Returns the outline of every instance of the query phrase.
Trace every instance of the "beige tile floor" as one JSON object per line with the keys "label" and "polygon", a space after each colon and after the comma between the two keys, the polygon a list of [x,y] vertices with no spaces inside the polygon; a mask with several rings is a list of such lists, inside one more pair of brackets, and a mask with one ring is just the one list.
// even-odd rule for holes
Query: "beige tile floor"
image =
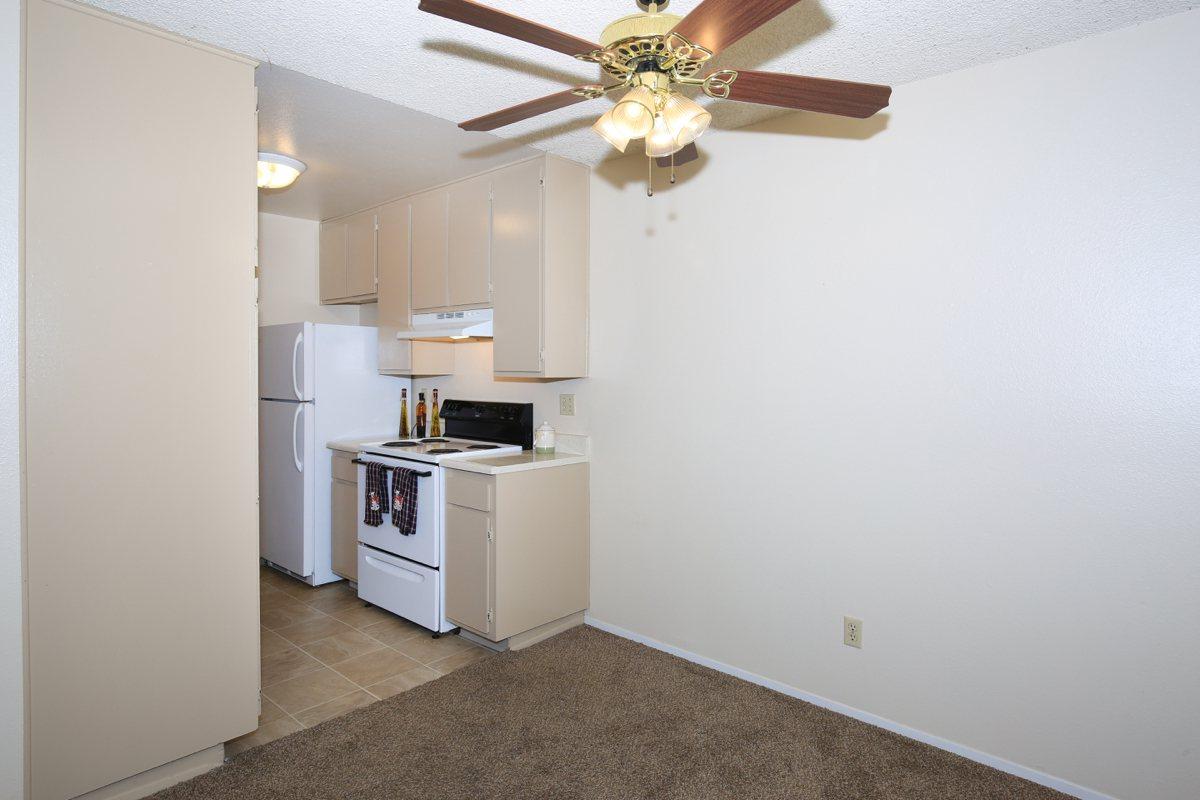
{"label": "beige tile floor", "polygon": [[345,581],[314,588],[264,566],[260,572],[261,658],[262,709],[258,729],[226,744],[226,755],[232,755],[410,689],[492,654],[456,635],[433,639],[430,632],[378,608],[365,606]]}

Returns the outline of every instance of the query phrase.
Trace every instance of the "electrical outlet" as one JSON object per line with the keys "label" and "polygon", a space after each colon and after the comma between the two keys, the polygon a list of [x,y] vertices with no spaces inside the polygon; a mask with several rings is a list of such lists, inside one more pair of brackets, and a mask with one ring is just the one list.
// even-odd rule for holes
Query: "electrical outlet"
{"label": "electrical outlet", "polygon": [[559,394],[559,414],[562,416],[574,416],[575,412],[575,394]]}
{"label": "electrical outlet", "polygon": [[843,616],[844,630],[844,645],[862,649],[863,624],[862,620],[847,616]]}

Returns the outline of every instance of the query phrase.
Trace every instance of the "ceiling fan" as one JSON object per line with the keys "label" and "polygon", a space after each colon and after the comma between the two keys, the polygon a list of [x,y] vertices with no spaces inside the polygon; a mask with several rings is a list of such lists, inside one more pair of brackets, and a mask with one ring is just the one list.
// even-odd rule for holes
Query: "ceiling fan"
{"label": "ceiling fan", "polygon": [[421,10],[548,48],[597,65],[616,82],[578,86],[460,123],[459,127],[469,131],[488,131],[622,89],[629,91],[593,125],[594,131],[623,153],[632,139],[645,138],[645,154],[663,166],[684,163],[698,157],[694,142],[707,129],[712,114],[677,90],[677,86],[697,86],[709,97],[866,119],[888,105],[891,88],[886,86],[751,70],[720,69],[701,76],[710,59],[800,0],[705,0],[684,17],[662,13],[670,1],[636,0],[643,12],[619,18],[604,28],[598,44],[468,0],[419,0]]}

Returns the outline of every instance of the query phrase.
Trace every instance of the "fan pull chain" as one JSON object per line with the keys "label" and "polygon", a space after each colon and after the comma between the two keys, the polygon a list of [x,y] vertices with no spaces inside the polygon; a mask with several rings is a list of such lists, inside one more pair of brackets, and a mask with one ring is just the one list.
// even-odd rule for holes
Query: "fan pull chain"
{"label": "fan pull chain", "polygon": [[652,198],[653,194],[652,175],[653,159],[649,156],[647,156],[647,196]]}
{"label": "fan pull chain", "polygon": [[670,153],[670,184],[676,184],[675,159],[675,152]]}

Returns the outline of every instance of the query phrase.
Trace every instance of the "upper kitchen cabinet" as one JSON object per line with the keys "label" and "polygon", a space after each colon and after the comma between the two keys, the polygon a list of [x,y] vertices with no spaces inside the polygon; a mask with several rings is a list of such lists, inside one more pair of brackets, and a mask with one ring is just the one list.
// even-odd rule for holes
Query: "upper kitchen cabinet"
{"label": "upper kitchen cabinet", "polygon": [[347,260],[347,280],[349,296],[355,298],[356,302],[367,302],[376,300],[377,286],[377,216],[373,211],[354,215],[347,220],[348,255]]}
{"label": "upper kitchen cabinet", "polygon": [[484,174],[412,197],[412,284],[411,303],[413,311],[420,312],[487,307],[491,305],[491,285],[489,252],[490,216],[490,175]]}
{"label": "upper kitchen cabinet", "polygon": [[401,376],[422,376],[451,374],[454,370],[454,348],[450,343],[398,340],[395,334],[411,328],[410,286],[411,226],[412,204],[408,199],[383,205],[377,212],[378,224],[378,364],[380,373]]}
{"label": "upper kitchen cabinet", "polygon": [[413,310],[422,311],[445,308],[448,304],[447,283],[448,189],[440,188],[411,197],[411,305]]}
{"label": "upper kitchen cabinet", "polygon": [[319,280],[320,298],[322,303],[335,302],[348,296],[347,267],[348,248],[347,223],[343,220],[321,223],[319,235]]}
{"label": "upper kitchen cabinet", "polygon": [[358,304],[376,301],[377,295],[377,217],[375,211],[371,210],[343,218],[322,223],[320,231],[320,290],[322,303],[343,303]]}
{"label": "upper kitchen cabinet", "polygon": [[569,378],[587,376],[589,212],[589,169],[552,155],[491,172],[492,206],[491,266],[494,293],[493,372],[502,377]]}
{"label": "upper kitchen cabinet", "polygon": [[489,243],[491,217],[490,198],[490,174],[452,184],[448,189],[448,204],[447,305],[454,308],[490,306],[492,300]]}

